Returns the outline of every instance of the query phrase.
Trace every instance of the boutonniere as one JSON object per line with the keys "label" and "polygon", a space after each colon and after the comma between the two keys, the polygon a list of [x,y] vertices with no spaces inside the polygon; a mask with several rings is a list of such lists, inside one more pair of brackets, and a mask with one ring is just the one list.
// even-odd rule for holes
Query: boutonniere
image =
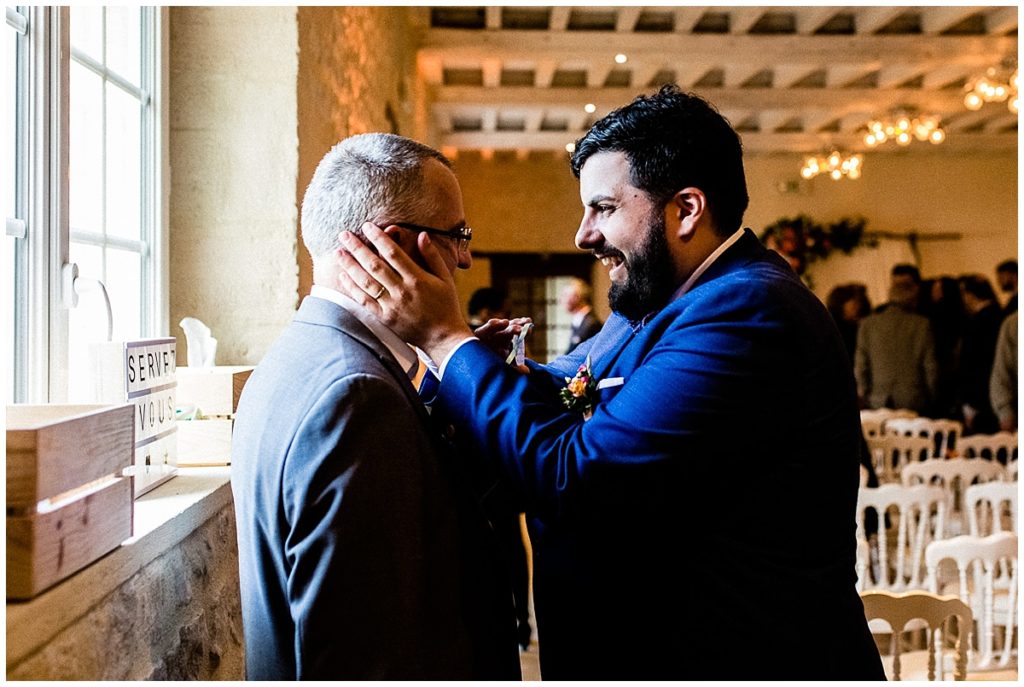
{"label": "boutonniere", "polygon": [[588,419],[596,402],[596,395],[598,384],[591,371],[591,361],[589,355],[584,363],[580,365],[574,377],[564,377],[567,385],[559,391],[563,402],[570,411],[582,413]]}

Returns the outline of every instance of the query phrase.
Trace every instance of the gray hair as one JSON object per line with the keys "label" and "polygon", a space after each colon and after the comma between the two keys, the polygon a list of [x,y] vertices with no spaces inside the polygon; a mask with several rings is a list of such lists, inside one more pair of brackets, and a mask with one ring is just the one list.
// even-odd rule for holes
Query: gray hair
{"label": "gray hair", "polygon": [[361,237],[360,227],[365,222],[411,221],[423,207],[424,201],[422,168],[425,161],[433,158],[451,169],[450,161],[439,152],[419,142],[394,134],[368,133],[350,137],[335,145],[320,162],[304,196],[301,215],[301,232],[304,243],[314,259],[334,251],[340,246],[338,236],[340,231],[349,231]]}

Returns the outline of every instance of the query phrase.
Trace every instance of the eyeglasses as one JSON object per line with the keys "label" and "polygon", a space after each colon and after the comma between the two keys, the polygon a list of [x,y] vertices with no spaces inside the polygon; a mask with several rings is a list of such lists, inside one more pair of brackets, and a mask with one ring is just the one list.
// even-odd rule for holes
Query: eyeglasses
{"label": "eyeglasses", "polygon": [[473,232],[471,228],[467,226],[460,227],[449,230],[444,230],[403,222],[392,222],[391,224],[407,230],[427,233],[432,235],[443,236],[448,238],[455,242],[458,251],[463,252],[468,251]]}

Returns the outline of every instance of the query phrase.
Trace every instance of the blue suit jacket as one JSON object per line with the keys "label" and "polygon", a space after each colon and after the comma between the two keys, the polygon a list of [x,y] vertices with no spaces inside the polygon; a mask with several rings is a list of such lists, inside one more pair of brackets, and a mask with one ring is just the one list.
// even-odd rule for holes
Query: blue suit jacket
{"label": "blue suit jacket", "polygon": [[[881,667],[855,587],[855,526],[860,430],[854,383],[840,336],[826,310],[784,263],[748,232],[716,261],[689,292],[669,304],[641,329],[614,315],[599,335],[553,365],[554,376],[516,373],[476,341],[461,347],[448,363],[437,400],[480,447],[488,449],[525,496],[535,545],[535,599],[544,679],[688,678],[841,679],[882,678]],[[623,377],[625,384],[603,390],[591,420],[565,412],[555,392],[589,353],[597,379]]]}
{"label": "blue suit jacket", "polygon": [[496,541],[464,477],[467,472],[435,431],[408,378],[382,343],[349,313],[325,299],[306,298],[292,322],[252,374],[241,397],[234,429],[232,483],[236,513],[248,679],[520,679],[510,582]]}

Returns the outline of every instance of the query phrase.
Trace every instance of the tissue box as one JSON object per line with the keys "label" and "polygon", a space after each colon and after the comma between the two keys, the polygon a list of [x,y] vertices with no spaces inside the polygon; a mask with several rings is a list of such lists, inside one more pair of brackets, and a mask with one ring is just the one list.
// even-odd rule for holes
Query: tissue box
{"label": "tissue box", "polygon": [[169,337],[94,344],[90,348],[94,369],[94,400],[103,403],[132,403],[135,407],[135,432],[134,487],[136,496],[142,495],[175,475],[177,463],[175,430],[176,392],[176,338]]}
{"label": "tissue box", "polygon": [[178,402],[180,407],[196,406],[199,419],[178,421],[178,464],[196,466],[229,465],[231,453],[231,435],[234,417],[242,390],[254,368],[250,366],[219,366],[206,368],[178,368]]}
{"label": "tissue box", "polygon": [[7,503],[6,531],[7,599],[28,599],[88,565],[133,535],[133,499],[132,478],[123,476],[123,470],[132,464],[134,447],[134,405],[7,405],[6,455],[7,469],[6,497]]}

